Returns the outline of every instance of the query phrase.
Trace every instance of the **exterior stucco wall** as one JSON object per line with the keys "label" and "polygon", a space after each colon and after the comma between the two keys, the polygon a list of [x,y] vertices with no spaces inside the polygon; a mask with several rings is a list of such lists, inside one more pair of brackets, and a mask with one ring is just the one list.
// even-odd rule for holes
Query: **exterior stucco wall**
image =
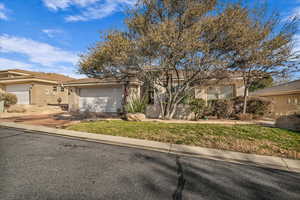
{"label": "exterior stucco wall", "polygon": [[[190,109],[188,105],[178,105],[177,109],[173,117],[175,119],[186,120],[190,120],[194,119],[195,115],[194,114]],[[155,105],[148,105],[146,109],[146,117],[149,118],[158,119],[156,118],[161,118],[160,112],[160,108],[158,104],[153,104]]]}
{"label": "exterior stucco wall", "polygon": [[[135,98],[139,98],[141,94],[140,87],[141,86],[129,86],[129,90],[128,99],[130,100]],[[123,89],[124,91],[124,87],[122,87]]]}
{"label": "exterior stucco wall", "polygon": [[[61,98],[62,100],[61,104],[68,104],[68,89],[66,88],[65,87],[63,92],[61,91],[61,87],[57,85],[51,84],[34,83],[33,85],[32,83],[31,96],[31,104],[36,105],[43,105],[54,104],[58,104],[58,98]],[[57,88],[57,92],[53,91],[53,87],[56,86]]]}
{"label": "exterior stucco wall", "polygon": [[78,112],[79,110],[79,106],[80,88],[74,87],[70,87],[68,88],[69,92],[68,100],[69,106],[69,111],[72,112]]}
{"label": "exterior stucco wall", "polygon": [[[24,85],[22,84],[31,85],[30,92],[30,104],[35,105],[43,105],[54,104],[58,104],[58,98],[60,97],[62,100],[61,104],[68,104],[68,92],[67,88],[64,88],[64,92],[61,92],[61,88],[59,85],[53,84],[47,84],[35,82],[23,82],[18,84]],[[0,85],[0,93],[2,89],[4,92],[7,85],[3,86]],[[53,86],[57,86],[57,92],[53,92]],[[10,85],[16,85],[14,84],[7,84]]]}
{"label": "exterior stucco wall", "polygon": [[265,96],[261,96],[268,99],[272,101],[273,103],[272,109],[272,113],[273,117],[277,117],[285,115],[289,115],[297,113],[300,113],[300,93],[296,94],[283,95]]}
{"label": "exterior stucco wall", "polygon": [[230,80],[232,81],[224,82],[220,82],[214,83],[212,82],[203,86],[200,86],[195,89],[195,97],[201,99],[199,98],[203,99],[207,101],[208,99],[207,94],[208,96],[208,89],[211,87],[217,87],[232,86],[233,90],[232,98],[233,97],[243,96],[244,90],[244,85],[242,80]]}

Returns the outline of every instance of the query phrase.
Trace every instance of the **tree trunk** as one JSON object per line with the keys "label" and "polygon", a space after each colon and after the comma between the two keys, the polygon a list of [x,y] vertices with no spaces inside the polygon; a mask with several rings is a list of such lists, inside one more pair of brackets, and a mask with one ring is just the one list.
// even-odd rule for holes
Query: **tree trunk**
{"label": "tree trunk", "polygon": [[173,108],[170,114],[170,119],[174,119],[173,118],[176,112],[178,106],[179,105],[175,103],[173,106]]}
{"label": "tree trunk", "polygon": [[246,86],[244,91],[244,95],[243,110],[243,114],[246,114],[247,110],[247,103],[248,91],[248,87]]}

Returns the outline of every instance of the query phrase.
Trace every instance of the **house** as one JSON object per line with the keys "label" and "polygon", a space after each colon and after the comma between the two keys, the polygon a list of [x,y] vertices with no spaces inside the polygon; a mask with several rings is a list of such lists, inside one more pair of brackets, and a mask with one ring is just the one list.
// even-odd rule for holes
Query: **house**
{"label": "house", "polygon": [[273,106],[272,111],[274,117],[276,117],[284,115],[288,115],[298,113],[300,112],[300,80],[296,80],[294,81],[267,88],[251,93],[250,96],[264,97],[272,101],[273,102]]}
{"label": "house", "polygon": [[0,71],[0,92],[6,92],[14,94],[17,96],[18,102],[17,104],[24,104],[41,105],[56,104],[60,103],[63,104],[68,104],[68,89],[64,87],[63,82],[74,80],[74,79],[60,74],[52,73],[35,72],[31,71],[16,69],[10,69],[6,70]]}
{"label": "house", "polygon": [[[231,76],[227,78],[217,80],[215,79],[210,80],[205,83],[200,85],[193,90],[193,94],[195,98],[204,100],[207,102],[211,100],[226,99],[231,99],[235,97],[242,96],[244,92],[244,85],[243,78],[236,74]],[[160,110],[159,105],[152,92],[149,96],[151,100],[152,105],[148,105],[146,114],[148,118],[160,118]],[[187,106],[183,105],[179,105],[175,113],[174,118],[177,119],[182,119],[189,120],[193,118],[193,114]]]}
{"label": "house", "polygon": [[[126,92],[124,87],[125,83],[124,81],[120,81],[113,78],[105,78],[101,79],[89,78],[82,79],[72,80],[65,83],[65,87],[68,88],[70,93],[69,98],[69,111],[74,112],[86,112],[84,111],[99,113],[119,113],[122,107],[123,97]],[[134,94],[139,95],[140,93],[140,82],[135,78],[130,79],[132,80],[128,80],[129,88],[128,95],[130,96]]]}
{"label": "house", "polygon": [[[98,113],[118,113],[122,107],[123,97],[126,92],[124,87],[125,83],[124,81],[119,81],[113,78],[104,78],[102,79],[88,78],[72,80],[65,83],[65,87],[68,88],[70,93],[69,98],[69,110],[72,112],[84,112],[86,111]],[[195,98],[202,98],[206,100],[217,99],[231,98],[242,95],[244,87],[243,80],[239,77],[232,77],[230,80],[218,81],[213,80],[195,89]],[[156,105],[154,97],[153,91],[149,90],[145,90],[144,85],[136,78],[132,78],[128,81],[129,87],[128,96],[137,96],[148,95],[149,103]],[[155,107],[155,111],[151,111],[148,117],[157,117],[159,109]]]}

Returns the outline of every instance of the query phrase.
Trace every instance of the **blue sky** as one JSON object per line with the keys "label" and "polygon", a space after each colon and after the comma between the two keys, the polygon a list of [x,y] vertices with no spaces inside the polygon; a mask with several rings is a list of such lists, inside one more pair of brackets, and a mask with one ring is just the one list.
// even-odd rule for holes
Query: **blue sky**
{"label": "blue sky", "polygon": [[[76,73],[77,69],[78,55],[86,51],[87,48],[100,39],[99,32],[111,29],[124,29],[123,20],[125,16],[123,11],[133,6],[136,0],[25,0],[0,0],[0,70],[11,68],[18,68],[37,71],[63,73],[75,77],[83,77]],[[270,7],[280,13],[283,19],[287,18],[294,15],[300,14],[300,0],[264,0],[268,2]]]}

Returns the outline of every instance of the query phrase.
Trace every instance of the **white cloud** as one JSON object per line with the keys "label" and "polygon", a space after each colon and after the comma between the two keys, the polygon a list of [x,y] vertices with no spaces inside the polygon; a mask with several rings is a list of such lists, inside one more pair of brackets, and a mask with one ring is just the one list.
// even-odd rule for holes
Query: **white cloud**
{"label": "white cloud", "polygon": [[77,6],[84,7],[99,1],[100,0],[43,0],[44,4],[49,8],[54,10],[65,9],[71,6]]}
{"label": "white cloud", "polygon": [[100,19],[108,16],[114,12],[118,9],[118,4],[105,2],[104,4],[98,5],[93,7],[89,7],[81,13],[78,15],[74,15],[66,17],[65,19],[70,22],[75,21],[86,21],[94,19]]}
{"label": "white cloud", "polygon": [[17,68],[20,69],[26,69],[30,70],[32,67],[33,66],[27,63],[22,62],[9,59],[3,58],[0,57],[0,68],[1,70]]}
{"label": "white cloud", "polygon": [[29,61],[35,63],[46,66],[54,66],[59,63],[67,63],[76,64],[78,60],[78,56],[72,52],[66,51],[48,44],[40,42],[25,38],[17,37],[6,35],[0,35],[0,52],[7,53],[16,53],[27,56],[29,59]]}
{"label": "white cloud", "polygon": [[81,21],[87,21],[95,19],[101,19],[106,17],[116,12],[118,12],[122,10],[125,5],[125,7],[127,6],[132,7],[138,1],[134,0],[104,0],[106,1],[102,1],[102,3],[94,6],[89,7],[83,11],[78,15],[72,15],[65,18],[67,22],[68,21],[70,22]]}
{"label": "white cloud", "polygon": [[63,33],[63,31],[59,29],[43,29],[42,32],[46,34],[48,37],[52,38],[56,35],[62,33]]}
{"label": "white cloud", "polygon": [[79,14],[70,15],[66,17],[65,18],[66,21],[70,22],[83,21],[87,21],[95,19],[100,19],[108,16],[116,12],[123,11],[121,10],[125,7],[131,7],[135,5],[137,1],[138,0],[43,0],[45,5],[49,8],[56,11],[59,10],[63,10],[73,6],[76,6],[79,10]]}
{"label": "white cloud", "polygon": [[6,9],[4,4],[2,3],[0,3],[0,20],[8,20],[7,14],[5,13],[7,13],[7,9]]}

